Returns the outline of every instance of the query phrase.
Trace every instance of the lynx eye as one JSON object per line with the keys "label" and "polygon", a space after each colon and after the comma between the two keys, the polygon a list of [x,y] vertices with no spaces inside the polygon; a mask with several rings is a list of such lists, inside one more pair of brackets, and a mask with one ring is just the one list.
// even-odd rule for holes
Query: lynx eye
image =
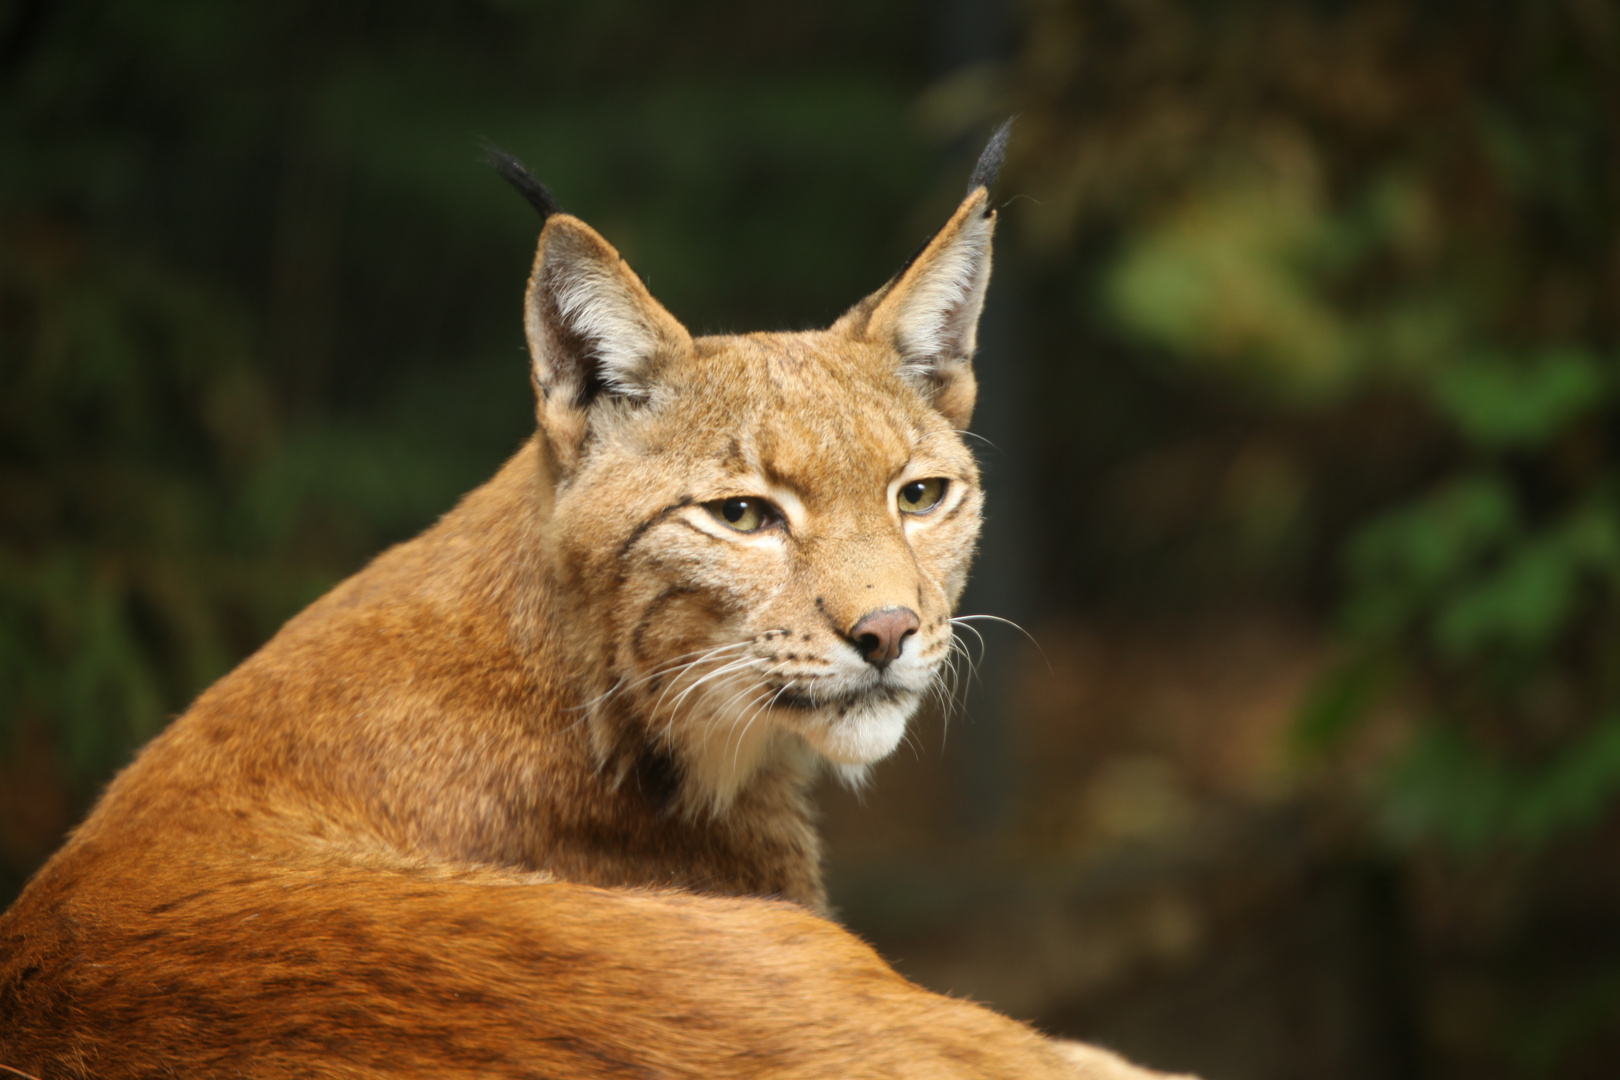
{"label": "lynx eye", "polygon": [[898,505],[901,511],[912,514],[924,514],[933,509],[942,499],[947,488],[947,481],[942,478],[929,478],[908,483],[900,488],[897,497]]}
{"label": "lynx eye", "polygon": [[775,521],[778,515],[769,503],[762,499],[745,497],[734,497],[706,504],[710,512],[731,528],[744,533],[755,532]]}

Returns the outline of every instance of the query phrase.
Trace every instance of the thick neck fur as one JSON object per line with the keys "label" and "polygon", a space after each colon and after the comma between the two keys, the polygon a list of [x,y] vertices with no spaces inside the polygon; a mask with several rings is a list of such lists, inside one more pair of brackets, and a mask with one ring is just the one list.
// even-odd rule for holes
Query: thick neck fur
{"label": "thick neck fur", "polygon": [[[806,790],[811,769],[791,756],[765,764],[722,814],[689,795],[682,765],[632,717],[622,717],[612,746],[593,738],[587,703],[603,692],[599,677],[575,673],[604,671],[598,636],[575,632],[590,615],[571,602],[570,568],[559,564],[548,529],[553,489],[540,441],[534,440],[426,534],[390,550],[298,617],[243,665],[213,687],[118,780],[79,837],[89,841],[149,814],[190,819],[218,841],[223,827],[250,845],[285,842],[290,824],[312,842],[371,852],[378,858],[419,857],[546,871],[586,884],[679,886],[714,893],[778,895],[821,908],[819,849]],[[172,785],[175,774],[191,779],[183,790]]]}

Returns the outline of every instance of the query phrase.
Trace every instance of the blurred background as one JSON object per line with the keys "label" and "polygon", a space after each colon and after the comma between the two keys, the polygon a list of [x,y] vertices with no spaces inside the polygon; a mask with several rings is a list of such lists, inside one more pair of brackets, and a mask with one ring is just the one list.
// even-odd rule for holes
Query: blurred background
{"label": "blurred background", "polygon": [[0,899],[9,899],[136,747],[304,604],[492,473],[533,425],[518,310],[536,230],[531,211],[476,159],[479,136],[507,145],[625,254],[695,332],[823,325],[885,278],[955,205],[982,138],[1006,114],[1021,114],[997,199],[1005,202],[979,367],[990,522],[966,610],[1017,620],[1036,642],[986,621],[981,662],[949,717],[928,716],[864,797],[824,792],[830,882],[843,918],[919,982],[1207,1079],[1614,1077],[1620,1030],[1620,177],[1620,5],[1608,0],[1242,2],[1237,0],[834,0],[819,5],[703,2],[11,0],[0,5]]}

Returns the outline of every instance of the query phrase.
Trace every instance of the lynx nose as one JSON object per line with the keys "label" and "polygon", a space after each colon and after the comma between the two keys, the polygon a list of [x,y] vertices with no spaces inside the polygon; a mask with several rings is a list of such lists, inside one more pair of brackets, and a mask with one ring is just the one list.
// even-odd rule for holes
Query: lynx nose
{"label": "lynx nose", "polygon": [[849,636],[866,661],[881,670],[901,655],[904,639],[917,631],[920,625],[918,615],[907,607],[888,607],[868,613],[851,630]]}

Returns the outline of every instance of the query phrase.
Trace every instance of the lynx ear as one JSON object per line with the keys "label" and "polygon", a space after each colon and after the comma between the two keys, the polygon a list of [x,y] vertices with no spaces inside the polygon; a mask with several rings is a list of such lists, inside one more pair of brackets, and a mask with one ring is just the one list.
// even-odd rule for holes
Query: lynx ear
{"label": "lynx ear", "polygon": [[565,473],[573,470],[588,427],[590,408],[603,399],[645,401],[650,393],[650,380],[661,359],[691,349],[691,336],[653,297],[612,246],[582,221],[563,212],[549,190],[513,155],[486,141],[483,158],[539,212],[543,225],[526,294],[525,326],[537,396],[540,426],[549,444],[553,460]]}
{"label": "lynx ear", "polygon": [[539,420],[562,471],[571,471],[586,432],[591,408],[606,398],[642,402],[649,396],[652,375],[662,360],[691,349],[689,333],[657,302],[612,246],[583,222],[569,214],[550,214],[542,231],[526,295],[525,327],[539,403]]}
{"label": "lynx ear", "polygon": [[977,390],[970,362],[976,347],[976,334],[991,270],[991,241],[997,216],[989,203],[989,191],[1004,156],[1011,125],[1009,120],[996,131],[979,159],[966,198],[949,220],[888,284],[846,314],[834,327],[861,339],[890,345],[900,356],[900,374],[930,398],[937,409],[957,427],[968,426]]}

